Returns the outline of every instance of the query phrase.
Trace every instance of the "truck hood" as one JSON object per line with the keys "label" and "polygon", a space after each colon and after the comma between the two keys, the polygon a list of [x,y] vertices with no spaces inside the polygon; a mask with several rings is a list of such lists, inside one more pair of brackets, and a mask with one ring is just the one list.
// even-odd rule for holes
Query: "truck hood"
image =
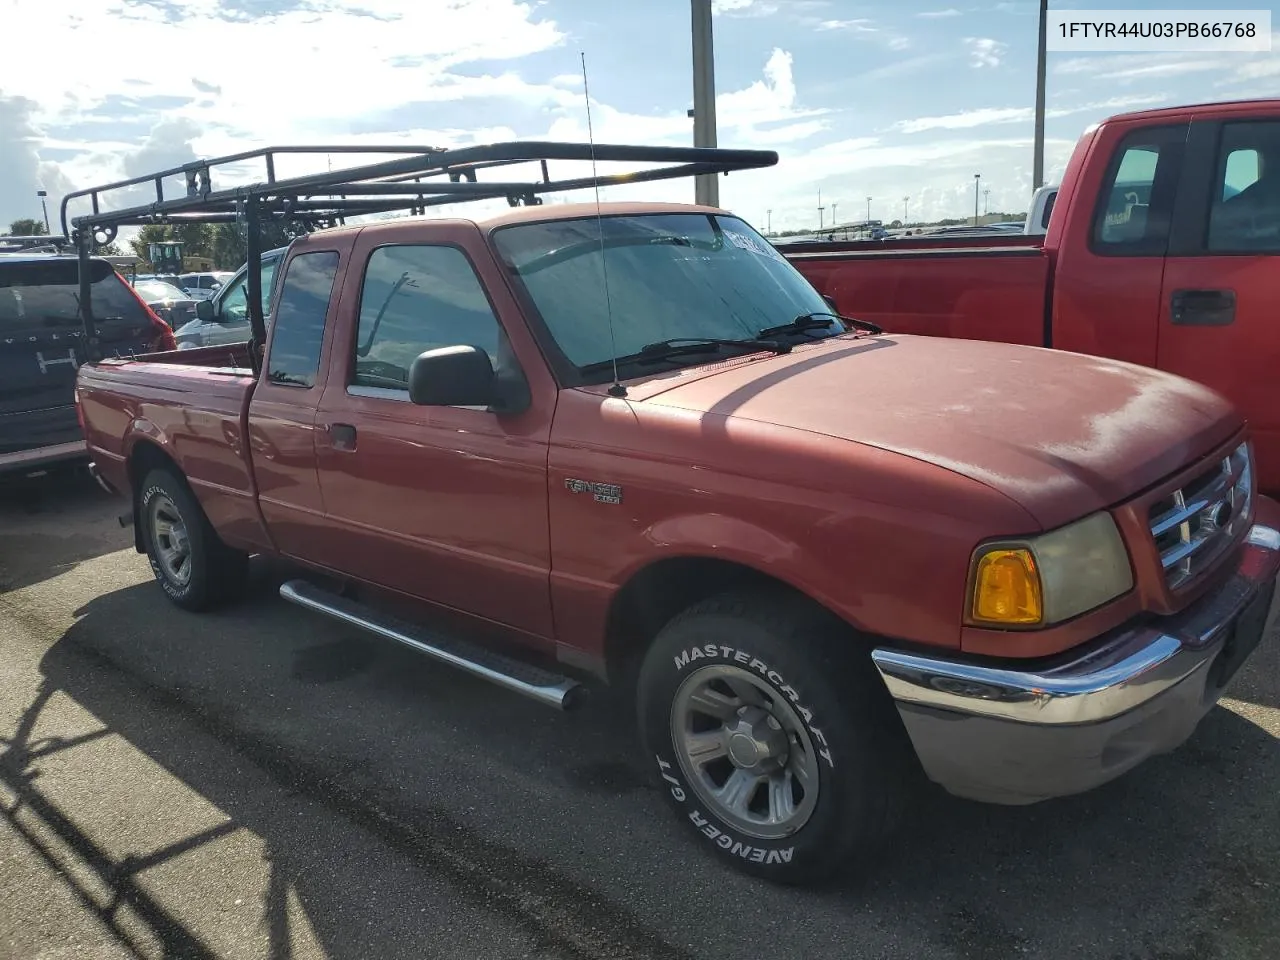
{"label": "truck hood", "polygon": [[763,356],[685,371],[628,388],[632,401],[723,417],[773,424],[870,446],[928,462],[990,486],[1016,501],[1047,530],[1124,501],[1227,441],[1244,423],[1226,399],[1192,381],[1126,363],[1060,351],[994,343],[896,335],[868,338],[839,337],[780,356]]}

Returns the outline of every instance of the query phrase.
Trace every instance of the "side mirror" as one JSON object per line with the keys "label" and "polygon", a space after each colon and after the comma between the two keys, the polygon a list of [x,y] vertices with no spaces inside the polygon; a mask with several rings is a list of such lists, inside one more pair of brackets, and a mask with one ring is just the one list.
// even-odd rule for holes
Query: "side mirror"
{"label": "side mirror", "polygon": [[414,360],[409,370],[409,396],[414,404],[428,406],[491,406],[495,398],[495,375],[489,356],[485,351],[471,345],[457,345],[425,351]]}
{"label": "side mirror", "polygon": [[196,315],[199,320],[206,322],[212,322],[215,318],[213,302],[209,299],[196,300]]}

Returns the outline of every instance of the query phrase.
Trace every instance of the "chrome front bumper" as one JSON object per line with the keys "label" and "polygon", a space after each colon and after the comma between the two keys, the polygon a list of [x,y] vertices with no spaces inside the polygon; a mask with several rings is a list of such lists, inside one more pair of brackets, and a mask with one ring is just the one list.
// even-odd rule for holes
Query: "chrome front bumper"
{"label": "chrome front bumper", "polygon": [[1221,586],[1178,615],[1118,630],[1058,660],[1027,670],[878,649],[872,657],[894,700],[926,773],[954,794],[991,802],[1018,804],[1084,791],[1119,776],[1149,756],[1176,748],[1189,736],[1242,663],[1275,626],[1280,615],[1280,529],[1257,522],[1250,531],[1232,574]]}

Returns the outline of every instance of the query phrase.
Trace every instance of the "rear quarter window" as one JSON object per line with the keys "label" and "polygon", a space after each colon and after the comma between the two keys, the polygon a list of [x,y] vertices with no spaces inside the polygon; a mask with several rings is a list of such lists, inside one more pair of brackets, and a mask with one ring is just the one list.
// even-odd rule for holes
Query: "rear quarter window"
{"label": "rear quarter window", "polygon": [[1112,256],[1162,256],[1167,248],[1177,179],[1181,169],[1187,133],[1185,124],[1167,127],[1153,127],[1132,132],[1121,141],[1112,157],[1095,211],[1090,245],[1096,254]]}
{"label": "rear quarter window", "polygon": [[270,354],[268,360],[268,378],[272,383],[305,388],[314,387],[323,345],[326,320],[339,261],[339,253],[332,251],[317,251],[297,255],[289,264],[283,279],[278,303],[273,318]]}

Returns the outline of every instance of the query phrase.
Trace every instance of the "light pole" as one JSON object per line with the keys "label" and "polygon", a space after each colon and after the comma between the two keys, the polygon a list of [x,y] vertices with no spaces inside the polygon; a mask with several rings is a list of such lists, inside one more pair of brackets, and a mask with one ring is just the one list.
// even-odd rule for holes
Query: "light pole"
{"label": "light pole", "polygon": [[832,222],[834,228],[837,223],[837,212],[838,202],[831,202],[832,218]]}
{"label": "light pole", "polygon": [[51,228],[48,216],[46,200],[48,192],[42,189],[37,191],[37,195],[41,202],[42,212],[47,234],[51,234]]}
{"label": "light pole", "polygon": [[980,172],[974,175],[975,181],[974,218],[974,226],[979,226],[979,199],[981,176]]}
{"label": "light pole", "polygon": [[1047,28],[1048,0],[1040,0],[1035,117],[1033,167],[1033,189],[1039,189],[1044,183],[1045,92],[1046,88]]}
{"label": "light pole", "polygon": [[910,196],[903,196],[904,210],[903,222],[905,226],[909,219],[908,213],[909,211],[909,206]]}
{"label": "light pole", "polygon": [[818,194],[818,210],[820,219],[819,226],[819,230],[823,229],[824,224],[823,215],[826,208],[822,205],[821,196],[821,191],[819,187]]}
{"label": "light pole", "polygon": [[[717,147],[712,16],[712,0],[691,0],[693,59],[693,93],[694,147]],[[695,198],[698,205],[719,206],[718,181],[715,174],[704,174],[695,177]]]}
{"label": "light pole", "polygon": [[866,197],[867,211],[866,220],[871,221],[871,209],[872,197]]}
{"label": "light pole", "polygon": [[772,235],[771,220],[771,216],[772,212],[770,208],[767,211],[767,221],[766,232],[768,235]]}
{"label": "light pole", "polygon": [[989,200],[990,188],[984,188],[983,193],[983,213],[985,217],[989,212]]}

